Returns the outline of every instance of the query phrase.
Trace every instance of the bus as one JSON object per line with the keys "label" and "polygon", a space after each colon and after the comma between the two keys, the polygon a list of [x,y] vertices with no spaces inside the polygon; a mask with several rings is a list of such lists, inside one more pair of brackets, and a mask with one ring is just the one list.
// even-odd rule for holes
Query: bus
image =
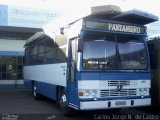
{"label": "bus", "polygon": [[[151,105],[150,90],[151,74],[149,60],[149,56],[146,41],[147,33],[144,25],[158,20],[158,17],[152,14],[137,10],[131,10],[123,12],[120,10],[118,6],[96,6],[91,9],[92,13],[83,17],[72,21],[65,25],[60,24],[59,27],[49,26],[54,29],[48,34],[44,31],[37,33],[28,39],[25,45],[25,56],[24,77],[24,81],[31,81],[32,85],[33,97],[38,98],[40,94],[57,101],[62,109],[66,114],[70,109],[79,110],[117,109],[129,107],[147,106]],[[57,22],[54,26],[58,26]],[[62,19],[66,21],[66,18]]]}
{"label": "bus", "polygon": [[149,50],[150,58],[150,62],[152,74],[151,90],[152,106],[152,107],[156,108],[154,107],[160,107],[160,47],[159,49],[160,43],[160,34],[155,34],[157,35],[150,36],[147,41],[148,48]]}

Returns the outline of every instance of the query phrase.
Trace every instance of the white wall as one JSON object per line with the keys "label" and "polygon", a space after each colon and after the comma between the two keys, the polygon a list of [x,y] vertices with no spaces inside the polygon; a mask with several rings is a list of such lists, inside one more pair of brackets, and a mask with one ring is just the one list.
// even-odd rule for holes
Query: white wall
{"label": "white wall", "polygon": [[19,51],[23,52],[24,50],[24,45],[26,41],[24,40],[10,40],[0,39],[0,51]]}

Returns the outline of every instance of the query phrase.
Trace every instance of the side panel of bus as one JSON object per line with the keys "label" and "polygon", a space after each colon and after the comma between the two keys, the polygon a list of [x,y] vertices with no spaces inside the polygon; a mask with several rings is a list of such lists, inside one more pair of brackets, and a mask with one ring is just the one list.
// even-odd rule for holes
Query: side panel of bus
{"label": "side panel of bus", "polygon": [[58,91],[59,87],[66,87],[67,71],[67,60],[66,53],[67,49],[66,40],[63,44],[60,40],[60,43],[55,43],[54,40],[48,37],[43,37],[45,38],[40,38],[35,44],[35,42],[26,47],[25,56],[24,76],[24,80],[27,81],[32,81],[32,90],[34,95],[34,89],[36,89],[36,93],[41,94],[48,97],[53,99],[56,100],[58,99]]}
{"label": "side panel of bus", "polygon": [[54,99],[57,99],[56,94],[57,94],[56,91],[56,86],[64,86],[65,88],[66,84],[66,69],[67,63],[61,63],[57,64],[41,65],[29,66],[25,66],[24,69],[24,78],[27,80],[32,80],[36,82],[37,88],[37,92],[38,92],[43,95]]}

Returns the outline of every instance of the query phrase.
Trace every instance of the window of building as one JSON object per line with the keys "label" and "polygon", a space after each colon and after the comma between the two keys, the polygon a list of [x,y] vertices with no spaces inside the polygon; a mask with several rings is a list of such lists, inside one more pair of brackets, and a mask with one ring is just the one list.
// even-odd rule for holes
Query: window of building
{"label": "window of building", "polygon": [[0,39],[4,39],[8,40],[6,39],[13,40],[25,40],[29,38],[29,37],[33,35],[33,33],[29,33],[17,32],[12,32],[4,31],[0,31]]}
{"label": "window of building", "polygon": [[22,70],[23,66],[23,57],[21,56],[0,56],[0,80],[15,80],[22,79],[22,75],[23,69]]}

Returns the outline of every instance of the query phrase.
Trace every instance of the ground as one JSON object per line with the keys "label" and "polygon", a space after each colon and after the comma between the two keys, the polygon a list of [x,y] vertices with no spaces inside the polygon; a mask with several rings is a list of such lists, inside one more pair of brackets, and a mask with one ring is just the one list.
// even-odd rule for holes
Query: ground
{"label": "ground", "polygon": [[27,90],[21,90],[17,89],[19,90],[0,90],[0,120],[98,120],[102,119],[104,120],[108,119],[113,120],[127,120],[131,119],[142,120],[146,120],[149,118],[153,120],[160,120],[160,118],[159,111],[154,111],[150,108],[152,107],[136,108],[126,108],[121,110],[120,112],[108,110],[98,111],[89,111],[77,112],[73,114],[73,116],[63,116],[61,110],[56,102],[52,100],[48,99],[44,97],[40,100],[35,100],[32,95],[31,91]]}

